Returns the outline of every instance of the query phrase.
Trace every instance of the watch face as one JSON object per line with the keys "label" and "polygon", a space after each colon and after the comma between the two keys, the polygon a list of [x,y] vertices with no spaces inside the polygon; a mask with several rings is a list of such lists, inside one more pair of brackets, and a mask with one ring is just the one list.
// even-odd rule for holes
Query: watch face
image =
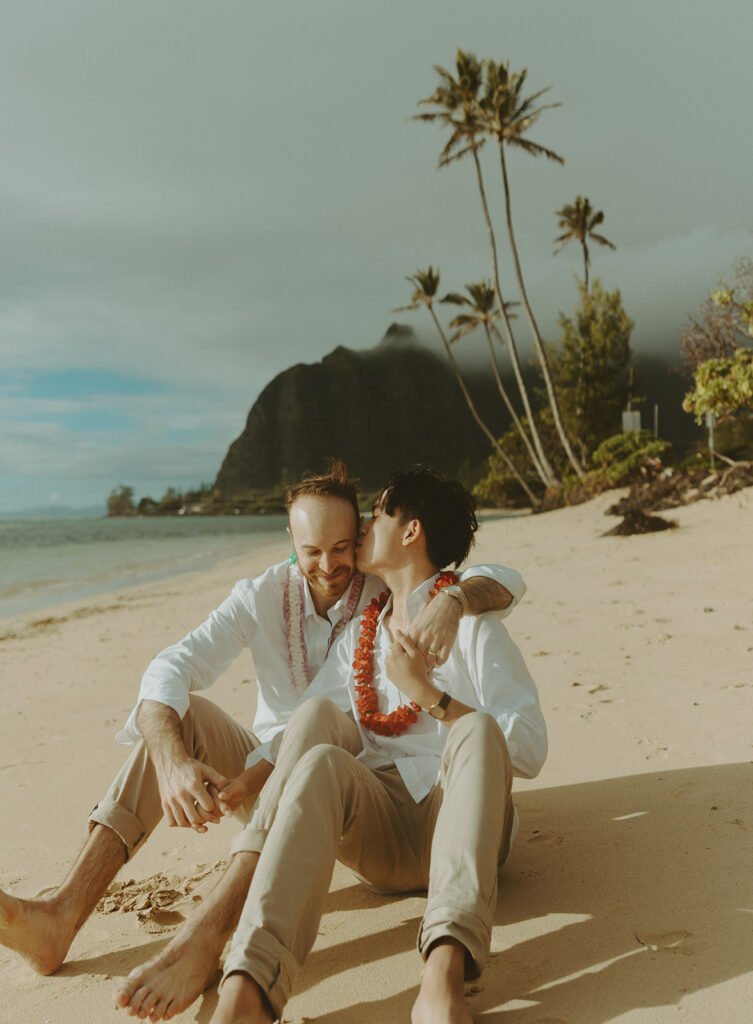
{"label": "watch face", "polygon": [[429,710],[429,714],[436,719],[440,720],[444,718],[446,713],[446,709],[439,704],[432,706]]}

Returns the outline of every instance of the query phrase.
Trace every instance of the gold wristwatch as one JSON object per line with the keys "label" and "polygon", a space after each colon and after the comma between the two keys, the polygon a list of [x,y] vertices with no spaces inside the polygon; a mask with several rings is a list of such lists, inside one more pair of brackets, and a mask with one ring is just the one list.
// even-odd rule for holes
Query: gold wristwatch
{"label": "gold wristwatch", "polygon": [[428,713],[436,719],[441,720],[445,717],[447,708],[450,702],[451,698],[447,692],[442,692],[442,693],[437,703],[428,708]]}
{"label": "gold wristwatch", "polygon": [[452,598],[460,604],[461,610],[461,616],[468,614],[469,609],[467,599],[461,587],[456,584],[452,584],[441,589],[439,593]]}

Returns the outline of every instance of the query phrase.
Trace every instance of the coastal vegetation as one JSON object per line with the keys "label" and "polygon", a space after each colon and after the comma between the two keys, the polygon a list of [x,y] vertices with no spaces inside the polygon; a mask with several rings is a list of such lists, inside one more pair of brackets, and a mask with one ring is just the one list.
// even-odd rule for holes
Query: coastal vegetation
{"label": "coastal vegetation", "polygon": [[[415,120],[440,126],[448,136],[438,158],[439,169],[470,156],[488,238],[491,263],[491,279],[466,286],[467,296],[455,290],[439,301],[471,308],[450,322],[457,331],[449,340],[433,308],[438,294],[439,272],[432,266],[407,277],[415,289],[408,310],[424,306],[430,313],[464,394],[466,389],[451,346],[475,328],[482,327],[491,356],[493,375],[512,427],[500,438],[491,437],[488,425],[474,418],[491,443],[490,472],[514,486],[503,489],[509,495],[522,488],[533,507],[537,507],[572,474],[583,485],[594,448],[617,428],[628,375],[625,368],[632,359],[628,340],[633,325],[622,308],[618,291],[607,296],[599,282],[593,299],[589,290],[590,241],[614,249],[614,243],[595,230],[604,222],[604,212],[593,208],[589,199],[581,195],[558,211],[558,252],[570,241],[578,241],[583,251],[585,274],[576,318],[559,317],[564,336],[559,346],[544,341],[527,291],[512,212],[512,188],[507,152],[516,151],[562,164],[565,158],[529,135],[543,113],[560,105],[540,102],[549,88],[527,93],[527,69],[512,71],[508,63],[484,59],[458,49],[454,71],[435,66],[440,82],[432,94],[420,101]],[[497,153],[504,206],[506,234],[517,288],[517,301],[505,301],[497,234],[490,211],[487,180],[480,154],[489,141]],[[512,323],[515,305],[522,306],[537,363],[540,387],[533,393],[524,378],[519,349]],[[517,390],[518,410],[501,381],[493,337],[509,360]],[[478,496],[489,493],[481,483]]]}
{"label": "coastal vegetation", "polygon": [[[335,453],[359,473],[366,501],[397,462],[423,461],[464,480],[482,504],[541,510],[583,500],[610,487],[645,484],[675,474],[694,480],[716,456],[731,465],[753,458],[753,259],[738,260],[731,283],[720,282],[689,320],[681,339],[682,357],[694,388],[685,395],[681,380],[649,353],[637,364],[630,344],[634,327],[618,288],[607,288],[593,269],[593,248],[615,250],[615,244],[602,233],[605,215],[584,193],[558,208],[553,257],[572,243],[581,247],[583,273],[572,312],[558,314],[559,338],[553,342],[542,337],[526,285],[514,217],[510,155],[518,153],[561,165],[565,158],[530,135],[544,114],[561,104],[542,100],[550,88],[528,91],[528,71],[458,50],[453,71],[435,67],[439,82],[412,119],[437,126],[446,134],[438,159],[439,170],[463,159],[470,167],[483,218],[489,255],[487,275],[445,292],[436,263],[406,276],[412,290],[409,303],[394,312],[424,310],[439,338],[446,361],[421,345],[410,327],[394,323],[376,348],[356,352],[341,345],[316,364],[298,364],[274,378],[254,403],[242,434],[231,444],[214,483],[183,492],[169,486],[161,499],[134,497],[133,488],[120,483],[107,498],[108,516],[229,515],[278,513],[284,509],[284,486]],[[468,338],[483,338],[489,369],[480,372],[466,357]],[[654,432],[638,429],[644,389],[653,389]],[[504,227],[499,231],[491,214],[490,195],[495,180],[504,211]],[[536,360],[525,360],[521,328]],[[658,432],[658,398],[663,402],[663,435]],[[506,238],[508,275],[498,240]],[[692,423],[711,425],[708,439]]]}

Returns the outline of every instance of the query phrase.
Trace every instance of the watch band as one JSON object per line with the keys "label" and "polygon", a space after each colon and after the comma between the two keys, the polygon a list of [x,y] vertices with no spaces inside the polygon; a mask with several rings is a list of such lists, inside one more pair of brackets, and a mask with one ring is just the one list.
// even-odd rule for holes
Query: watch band
{"label": "watch band", "polygon": [[439,593],[456,600],[460,604],[461,610],[461,616],[469,613],[469,608],[467,599],[461,587],[455,583],[441,589]]}
{"label": "watch band", "polygon": [[428,713],[436,719],[440,720],[445,717],[447,708],[451,700],[450,695],[446,692],[443,691],[436,704],[433,705],[428,708]]}

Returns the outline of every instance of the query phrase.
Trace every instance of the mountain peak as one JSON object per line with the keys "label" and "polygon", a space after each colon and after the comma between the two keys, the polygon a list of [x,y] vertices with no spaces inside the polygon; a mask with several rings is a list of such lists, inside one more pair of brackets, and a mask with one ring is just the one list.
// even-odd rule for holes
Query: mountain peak
{"label": "mountain peak", "polygon": [[421,344],[414,330],[411,326],[393,322],[388,328],[385,334],[377,346],[378,349],[412,348],[421,347]]}

